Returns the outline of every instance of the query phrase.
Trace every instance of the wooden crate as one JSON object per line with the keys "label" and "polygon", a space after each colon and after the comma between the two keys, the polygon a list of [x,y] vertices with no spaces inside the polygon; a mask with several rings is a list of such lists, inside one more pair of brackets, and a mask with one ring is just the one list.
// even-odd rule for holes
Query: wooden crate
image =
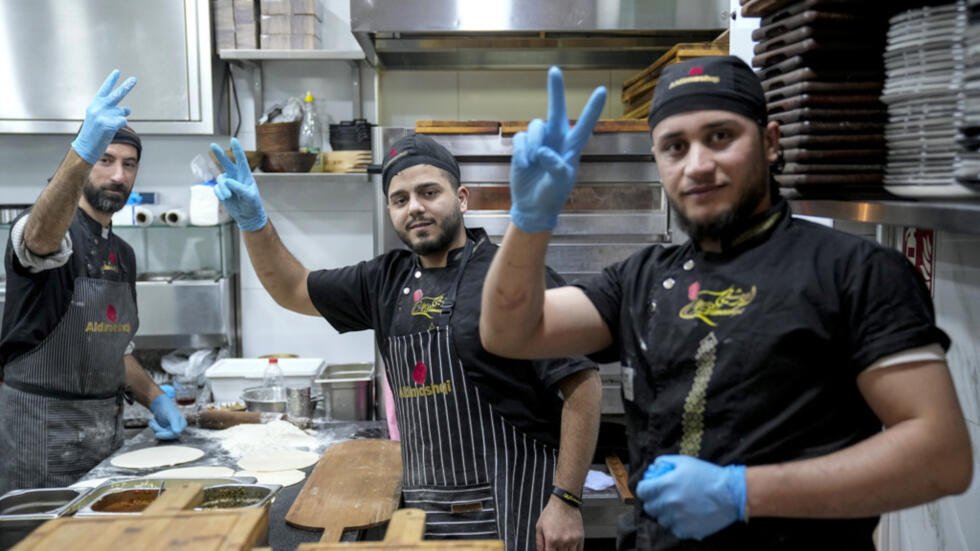
{"label": "wooden crate", "polygon": [[728,53],[726,32],[713,42],[681,43],[676,44],[669,50],[650,65],[626,80],[623,84],[621,99],[623,103],[623,119],[644,119],[648,113],[654,90],[663,69],[669,65],[678,63],[699,57],[724,55]]}

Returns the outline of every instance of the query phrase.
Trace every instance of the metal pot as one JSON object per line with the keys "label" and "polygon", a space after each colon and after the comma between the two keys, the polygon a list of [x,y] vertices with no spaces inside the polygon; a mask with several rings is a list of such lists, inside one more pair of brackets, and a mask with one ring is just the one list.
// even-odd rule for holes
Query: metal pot
{"label": "metal pot", "polygon": [[241,398],[244,402],[248,411],[271,412],[284,413],[286,410],[286,397],[284,388],[276,387],[250,387],[242,391]]}

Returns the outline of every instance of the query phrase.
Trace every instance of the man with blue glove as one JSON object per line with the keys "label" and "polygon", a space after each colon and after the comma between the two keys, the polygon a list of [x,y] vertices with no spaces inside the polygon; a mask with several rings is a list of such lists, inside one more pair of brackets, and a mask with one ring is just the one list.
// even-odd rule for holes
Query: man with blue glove
{"label": "man with blue glove", "polygon": [[176,439],[187,424],[172,398],[162,393],[132,354],[132,338],[138,327],[135,291],[136,270],[134,250],[111,230],[111,215],[124,206],[135,182],[143,147],[139,136],[125,124],[129,109],[117,106],[137,81],[131,77],[116,88],[119,70],[111,72],[87,109],[84,122],[60,166],[34,204],[13,222],[5,254],[6,294],[0,349],[3,382],[0,396],[0,494],[12,489],[70,485],[118,448],[123,440],[122,413],[124,394],[129,393],[154,413],[150,424],[159,439]]}
{"label": "man with blue glove", "polygon": [[560,71],[549,74],[549,117],[515,138],[511,177],[511,224],[486,278],[480,327],[482,343],[492,352],[517,359],[584,353],[600,361],[621,361],[632,484],[638,499],[636,511],[620,527],[620,547],[657,550],[874,549],[872,534],[880,514],[965,491],[973,474],[968,433],[944,357],[950,339],[936,325],[931,299],[919,276],[899,253],[866,240],[793,218],[769,170],[779,160],[779,126],[769,120],[760,80],[744,62],[731,56],[694,59],[662,70],[649,113],[653,153],[671,208],[690,240],[679,245],[654,245],[638,252],[578,286],[547,290],[541,285],[544,255],[560,209],[574,183],[578,155],[590,129],[591,112],[584,113],[574,129],[566,125]]}
{"label": "man with blue glove", "polygon": [[[393,395],[403,461],[402,495],[406,506],[426,510],[425,539],[448,538],[502,539],[510,551],[530,549],[580,551],[585,541],[579,498],[595,447],[598,430],[601,389],[595,364],[581,357],[532,362],[508,360],[487,353],[479,343],[478,326],[481,290],[485,273],[497,248],[483,230],[462,225],[470,190],[460,182],[460,165],[447,149],[426,135],[414,134],[390,144],[382,166],[382,185],[392,226],[406,246],[351,266],[309,272],[283,245],[264,210],[240,143],[232,138],[233,163],[216,144],[211,147],[224,168],[214,192],[239,224],[254,270],[273,299],[282,306],[302,314],[324,317],[339,332],[373,329]],[[542,279],[558,285],[557,274],[542,272]]]}

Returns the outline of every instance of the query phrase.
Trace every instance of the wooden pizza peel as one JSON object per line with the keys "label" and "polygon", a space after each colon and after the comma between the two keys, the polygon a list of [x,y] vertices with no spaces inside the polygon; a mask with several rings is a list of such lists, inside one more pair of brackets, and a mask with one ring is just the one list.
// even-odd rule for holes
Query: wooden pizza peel
{"label": "wooden pizza peel", "polygon": [[345,529],[363,529],[378,525],[390,519],[400,500],[402,469],[399,443],[395,441],[372,439],[348,440],[331,445],[316,465],[285,517],[287,524],[298,528],[323,531],[320,543],[338,542]]}

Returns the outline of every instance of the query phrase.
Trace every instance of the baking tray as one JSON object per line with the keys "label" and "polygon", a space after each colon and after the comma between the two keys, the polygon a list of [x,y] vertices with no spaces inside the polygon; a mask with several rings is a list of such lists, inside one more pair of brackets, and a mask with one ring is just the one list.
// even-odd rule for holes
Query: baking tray
{"label": "baking tray", "polygon": [[875,67],[857,68],[851,69],[843,67],[822,68],[818,70],[807,66],[803,66],[786,72],[782,72],[768,68],[759,71],[760,75],[764,72],[769,75],[762,83],[764,91],[770,91],[789,86],[807,82],[840,82],[849,83],[874,82],[881,86],[884,82],[884,71],[880,64]]}
{"label": "baking tray", "polygon": [[881,173],[885,167],[883,163],[862,164],[850,163],[785,163],[782,168],[780,174],[811,174],[840,173],[865,173],[872,172]]}
{"label": "baking tray", "polygon": [[879,162],[883,160],[885,156],[885,150],[883,146],[879,148],[861,148],[830,150],[821,150],[797,148],[783,150],[783,159],[787,162],[822,162],[826,161],[833,162],[838,162],[842,161],[863,163],[868,162]]}
{"label": "baking tray", "polygon": [[824,28],[830,26],[852,26],[862,21],[856,14],[830,13],[823,11],[808,10],[778,20],[766,25],[762,25],[751,33],[752,39],[756,41],[765,41],[784,34],[806,27]]}
{"label": "baking tray", "polygon": [[861,2],[856,2],[853,0],[799,0],[789,5],[765,15],[760,20],[760,27],[764,27],[788,18],[806,11],[816,10],[817,11],[837,13],[862,13],[875,9],[874,5],[868,6]]}
{"label": "baking tray", "polygon": [[879,94],[848,95],[814,94],[805,93],[787,98],[767,103],[769,113],[778,113],[806,107],[817,108],[880,109],[885,109],[884,105],[879,101]]}
{"label": "baking tray", "polygon": [[861,148],[872,148],[884,145],[884,139],[882,134],[818,135],[801,134],[795,136],[781,137],[780,144],[783,148],[792,149],[798,148],[821,149],[832,149],[842,146]]}
{"label": "baking tray", "polygon": [[830,40],[808,38],[799,42],[758,54],[753,56],[751,61],[752,67],[768,67],[798,57],[806,58],[811,65],[817,63],[829,66],[838,66],[846,63],[847,66],[881,64],[881,45],[867,44],[857,44],[842,38]]}
{"label": "baking tray", "polygon": [[862,121],[883,121],[886,115],[885,108],[875,109],[819,109],[806,107],[780,113],[771,114],[769,118],[783,124],[787,124],[805,121],[839,121],[843,120]]}
{"label": "baking tray", "polygon": [[835,135],[870,133],[880,133],[884,131],[885,125],[884,121],[876,121],[860,122],[847,120],[841,121],[814,121],[806,120],[800,122],[782,125],[780,127],[781,136],[793,136],[801,134],[837,134]]}
{"label": "baking tray", "polygon": [[845,95],[860,92],[873,93],[876,99],[881,93],[883,82],[879,81],[831,81],[823,82],[815,80],[806,80],[765,91],[765,97],[768,102],[776,101],[804,94],[837,95]]}
{"label": "baking tray", "polygon": [[795,56],[771,65],[759,68],[757,74],[761,80],[766,81],[799,69],[808,68],[820,74],[826,80],[867,80],[881,77],[884,73],[879,51],[876,58],[868,59],[853,59],[846,57],[842,59],[839,55],[823,56]]}

